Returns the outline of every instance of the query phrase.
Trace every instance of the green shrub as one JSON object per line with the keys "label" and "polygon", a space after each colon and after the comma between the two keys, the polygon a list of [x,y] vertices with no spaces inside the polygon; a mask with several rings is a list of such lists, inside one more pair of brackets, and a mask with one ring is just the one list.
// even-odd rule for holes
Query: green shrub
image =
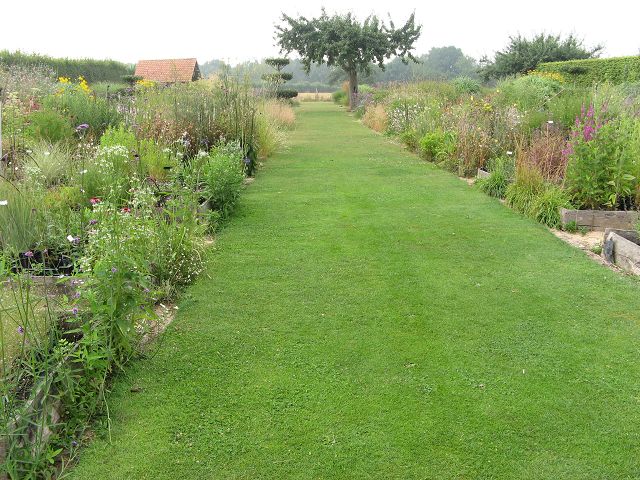
{"label": "green shrub", "polygon": [[60,142],[71,139],[74,134],[74,130],[71,126],[67,118],[55,111],[46,109],[32,112],[28,117],[29,123],[27,133],[33,138],[37,140],[43,140],[52,143]]}
{"label": "green shrub", "polygon": [[570,206],[568,193],[560,187],[552,184],[546,184],[541,191],[534,199],[530,208],[529,215],[537,221],[546,225],[551,228],[560,228],[562,224],[560,212],[560,208],[567,208]]}
{"label": "green shrub", "polygon": [[187,189],[177,187],[172,190],[170,199],[165,206],[162,217],[154,216],[154,230],[155,234],[152,239],[153,244],[149,248],[151,272],[155,284],[161,288],[163,297],[173,297],[181,287],[192,283],[202,269],[204,248],[202,237],[205,229],[199,223],[192,209],[198,202],[197,192]]}
{"label": "green shrub", "polygon": [[540,110],[546,107],[549,101],[559,93],[562,89],[562,85],[559,81],[537,75],[526,75],[502,81],[498,86],[499,93],[497,99],[498,104],[509,105],[516,105],[522,111]]}
{"label": "green shrub", "polygon": [[127,147],[130,151],[134,151],[137,145],[137,141],[135,135],[131,129],[121,123],[119,126],[109,126],[100,138],[100,145],[103,147],[111,147],[119,145]]}
{"label": "green shrub", "polygon": [[276,92],[276,97],[282,99],[290,99],[294,98],[298,95],[298,91],[291,89],[278,89]]}
{"label": "green shrub", "polygon": [[419,145],[420,154],[427,160],[432,162],[445,160],[443,159],[454,154],[455,150],[456,137],[452,132],[434,131],[425,134],[420,140]]}
{"label": "green shrub", "polygon": [[515,181],[506,187],[505,196],[506,203],[515,210],[526,215],[530,215],[532,206],[536,198],[540,195],[544,188],[544,181],[542,176],[537,170],[524,166],[520,166],[517,171]]}
{"label": "green shrub", "polygon": [[54,109],[65,115],[71,122],[74,127],[85,124],[89,126],[89,131],[99,138],[108,127],[118,125],[123,117],[117,110],[116,104],[110,102],[103,98],[92,95],[78,89],[72,85],[63,86],[63,92],[58,95],[53,95],[46,98],[44,102],[47,107]]}
{"label": "green shrub", "polygon": [[452,82],[455,89],[458,94],[477,94],[481,92],[482,88],[480,82],[475,79],[468,77],[456,77]]}
{"label": "green shrub", "polygon": [[209,202],[212,209],[218,211],[223,219],[227,218],[235,206],[240,193],[244,177],[242,161],[243,156],[239,146],[232,144],[220,146],[213,150],[205,157],[201,167],[201,176],[203,184],[203,194]]}
{"label": "green shrub", "polygon": [[122,204],[131,196],[129,192],[135,175],[141,171],[140,166],[133,163],[128,149],[120,144],[107,147],[100,147],[94,157],[86,162],[85,167],[79,181],[88,198],[95,197],[106,199],[117,205]]}
{"label": "green shrub", "polygon": [[99,82],[91,84],[91,89],[96,96],[101,97],[105,97],[108,95],[121,94],[125,94],[131,90],[131,86],[126,83],[114,82]]}
{"label": "green shrub", "polygon": [[488,166],[490,174],[486,179],[479,179],[477,183],[483,192],[495,198],[505,198],[506,190],[512,178],[514,169],[513,165],[513,161],[507,158],[501,157],[490,161]]}
{"label": "green shrub", "polygon": [[564,230],[570,233],[574,233],[578,232],[578,226],[577,221],[573,220],[568,222],[564,225]]}
{"label": "green shrub", "polygon": [[345,93],[342,89],[336,91],[332,94],[332,98],[334,102],[340,105],[344,106],[348,106],[349,102],[348,96],[346,92]]}
{"label": "green shrub", "polygon": [[558,123],[563,127],[569,129],[575,125],[575,121],[580,115],[582,107],[591,103],[591,91],[583,88],[570,88],[565,89],[561,94],[551,99],[548,103],[548,110],[551,118],[554,122]]}
{"label": "green shrub", "polygon": [[166,181],[171,170],[177,163],[177,158],[170,149],[164,148],[156,141],[149,139],[138,140],[131,129],[123,125],[117,127],[109,127],[105,132],[100,139],[100,143],[101,147],[106,148],[118,146],[122,146],[126,147],[131,155],[138,154],[139,168],[139,172],[152,178],[157,181]]}
{"label": "green shrub", "polygon": [[600,58],[559,62],[543,63],[539,65],[538,70],[542,71],[559,73],[579,85],[591,86],[595,83],[609,82],[617,84],[640,81],[640,57],[634,55],[634,57]]}
{"label": "green shrub", "polygon": [[419,144],[418,140],[417,133],[414,129],[403,130],[399,135],[399,137],[403,144],[406,145],[409,150],[414,151],[418,149]]}

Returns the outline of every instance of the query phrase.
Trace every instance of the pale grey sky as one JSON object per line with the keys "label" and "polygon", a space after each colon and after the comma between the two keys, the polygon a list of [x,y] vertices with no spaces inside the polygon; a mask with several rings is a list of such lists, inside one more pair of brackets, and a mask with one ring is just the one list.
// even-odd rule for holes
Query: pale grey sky
{"label": "pale grey sky", "polygon": [[606,48],[604,56],[637,55],[640,50],[640,30],[638,26],[640,3],[636,0],[538,0],[525,2],[496,0],[472,1],[438,0],[425,1],[387,0],[305,2],[298,0],[278,0],[258,2],[234,1],[211,2],[190,0],[181,0],[166,6],[160,1],[110,0],[106,2],[56,2],[49,0],[3,0],[0,9],[0,49],[19,50],[57,56],[107,58],[133,63],[139,59],[197,57],[201,63],[216,57],[234,63],[242,60],[257,59],[277,54],[278,50],[273,44],[274,25],[282,12],[312,16],[318,14],[323,4],[329,12],[350,10],[362,18],[371,13],[384,17],[389,14],[398,25],[415,9],[417,21],[423,25],[423,33],[415,48],[418,54],[425,53],[433,46],[457,45],[466,53],[477,58],[504,47],[509,35],[520,33],[527,35],[540,32],[569,34],[574,33],[583,38],[588,46],[603,42]]}

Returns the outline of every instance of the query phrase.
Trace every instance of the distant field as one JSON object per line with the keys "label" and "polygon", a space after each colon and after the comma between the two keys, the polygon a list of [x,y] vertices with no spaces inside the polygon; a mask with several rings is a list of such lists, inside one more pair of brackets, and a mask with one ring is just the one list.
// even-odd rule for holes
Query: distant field
{"label": "distant field", "polygon": [[296,98],[297,100],[305,102],[310,101],[332,101],[332,94],[328,92],[300,92]]}

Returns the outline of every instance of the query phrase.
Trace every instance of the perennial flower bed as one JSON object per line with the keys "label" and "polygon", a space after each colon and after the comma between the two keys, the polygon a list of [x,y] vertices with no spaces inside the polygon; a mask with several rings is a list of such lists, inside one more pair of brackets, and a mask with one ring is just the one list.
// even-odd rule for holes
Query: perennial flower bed
{"label": "perennial flower bed", "polygon": [[64,468],[81,445],[89,420],[105,412],[105,396],[112,374],[141,352],[141,339],[156,323],[155,304],[175,298],[183,287],[192,283],[202,268],[205,235],[214,233],[237,204],[245,176],[255,173],[259,159],[270,155],[282,142],[281,122],[268,114],[290,106],[269,107],[269,101],[250,87],[227,78],[166,87],[142,83],[119,95],[98,96],[83,78],[53,80],[49,71],[33,67],[27,72],[15,68],[0,70],[8,94],[4,97],[3,154],[0,166],[0,363],[1,384],[0,473],[13,478],[45,478]]}
{"label": "perennial flower bed", "polygon": [[478,168],[488,169],[490,178],[479,180],[480,187],[489,194],[505,199],[511,207],[552,227],[561,226],[560,208],[619,210],[637,209],[640,201],[640,88],[635,84],[614,85],[603,83],[588,87],[571,84],[559,73],[533,72],[527,75],[503,80],[494,88],[487,88],[467,78],[449,82],[429,82],[381,86],[361,97],[356,113],[366,125],[399,138],[410,148],[425,158],[461,176],[474,176]]}

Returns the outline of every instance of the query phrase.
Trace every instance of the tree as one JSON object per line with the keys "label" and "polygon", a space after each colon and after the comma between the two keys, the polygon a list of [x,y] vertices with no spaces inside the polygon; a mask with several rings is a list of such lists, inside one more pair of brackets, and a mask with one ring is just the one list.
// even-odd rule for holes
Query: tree
{"label": "tree", "polygon": [[323,8],[320,17],[311,19],[301,16],[294,18],[283,13],[282,18],[284,24],[276,27],[276,38],[282,51],[288,53],[296,51],[300,56],[306,71],[310,71],[312,63],[321,64],[325,63],[329,66],[338,66],[345,71],[349,79],[349,108],[354,109],[358,90],[358,73],[369,74],[373,63],[377,64],[384,71],[384,61],[394,56],[400,57],[403,62],[416,61],[411,52],[413,45],[420,35],[421,25],[415,26],[415,14],[411,15],[405,24],[397,30],[391,20],[388,26],[374,15],[369,16],[361,24],[351,13],[329,16]]}
{"label": "tree", "polygon": [[572,35],[563,40],[560,35],[547,35],[543,33],[538,35],[531,39],[524,38],[520,35],[510,38],[509,43],[505,49],[496,53],[493,62],[486,57],[481,60],[481,75],[486,80],[518,74],[523,74],[536,69],[540,63],[547,62],[564,61],[578,59],[585,59],[598,57],[604,46],[598,45],[590,49],[583,46],[583,41]]}
{"label": "tree", "polygon": [[477,63],[473,58],[466,56],[460,48],[453,46],[447,46],[443,47],[437,47],[431,48],[427,55],[422,60],[424,64],[424,69],[432,78],[444,80],[449,80],[463,76],[472,77],[477,77]]}
{"label": "tree", "polygon": [[281,88],[285,83],[293,78],[293,74],[286,72],[282,72],[283,68],[289,65],[290,61],[288,58],[265,58],[265,63],[275,69],[277,73],[270,73],[262,75],[262,79],[269,84],[273,85],[275,88],[275,95],[279,98],[292,98],[297,96],[298,92],[290,89],[288,90]]}

